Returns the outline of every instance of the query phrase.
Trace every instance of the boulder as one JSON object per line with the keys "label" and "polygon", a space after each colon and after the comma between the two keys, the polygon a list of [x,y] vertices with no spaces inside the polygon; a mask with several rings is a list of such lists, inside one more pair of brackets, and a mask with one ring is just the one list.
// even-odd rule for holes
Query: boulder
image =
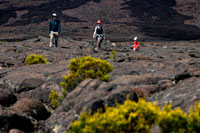
{"label": "boulder", "polygon": [[[28,91],[30,89],[34,89],[32,88],[36,87],[34,84],[38,85],[39,84],[35,82],[38,80],[39,82],[39,79],[41,84],[45,79],[45,78],[44,74],[40,73],[34,72],[33,67],[32,69],[30,65],[30,68],[26,67],[16,70],[15,69],[12,71],[7,72],[7,74],[0,80],[3,80],[7,85],[8,83],[9,88],[12,88],[12,90],[19,93],[19,92]],[[36,79],[35,81],[33,80]]]}
{"label": "boulder", "polygon": [[57,84],[54,82],[47,82],[45,83],[41,86],[40,86],[33,90],[28,91],[30,92],[24,92],[20,94],[27,96],[31,98],[40,100],[41,102],[46,104],[49,105],[50,105],[50,101],[49,96],[52,90],[58,91],[59,92],[61,91],[61,87]]}
{"label": "boulder", "polygon": [[23,92],[24,91],[29,91],[34,89],[42,85],[45,81],[45,80],[37,78],[28,78],[30,79],[26,79],[23,81],[22,82],[19,86],[19,87],[16,88],[16,92],[19,93]]}
{"label": "boulder", "polygon": [[16,129],[26,132],[34,132],[34,130],[37,126],[37,121],[31,117],[28,116],[22,113],[19,113],[13,110],[0,107],[0,131],[1,133],[8,132],[12,129]]}
{"label": "boulder", "polygon": [[17,97],[14,95],[12,91],[8,91],[10,90],[5,88],[4,89],[0,88],[0,105],[8,107],[9,106],[13,104],[17,101]]}
{"label": "boulder", "polygon": [[48,106],[46,106],[38,100],[35,99],[25,98],[23,99],[22,99],[16,102],[11,108],[16,111],[19,112],[25,113],[27,115],[32,117],[37,120],[44,120],[48,118],[51,114],[47,107]]}

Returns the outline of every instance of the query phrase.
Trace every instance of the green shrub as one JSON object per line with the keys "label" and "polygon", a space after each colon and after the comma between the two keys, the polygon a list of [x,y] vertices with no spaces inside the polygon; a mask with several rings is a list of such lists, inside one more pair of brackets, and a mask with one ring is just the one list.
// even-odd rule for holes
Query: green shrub
{"label": "green shrub", "polygon": [[159,114],[158,124],[162,131],[162,133],[186,133],[187,131],[187,114],[183,112],[180,108],[178,108],[174,110],[172,110],[171,106],[173,105],[171,104],[167,105],[165,105],[163,109]]}
{"label": "green shrub", "polygon": [[106,111],[102,114],[101,111],[94,113],[93,115],[82,112],[80,117],[78,121],[74,121],[72,124],[72,128],[67,132],[72,133],[99,133],[119,133],[117,132],[123,133],[134,132],[149,133],[151,128],[154,124],[157,119],[158,115],[159,108],[157,107],[155,103],[149,103],[142,99],[140,99],[137,104],[135,101],[126,100],[123,106],[118,104],[117,107],[106,107]]}
{"label": "green shrub", "polygon": [[37,64],[48,64],[47,60],[41,55],[36,55],[32,54],[30,55],[26,58],[26,62],[28,65]]}
{"label": "green shrub", "polygon": [[90,78],[95,79],[95,78],[99,79],[103,81],[108,81],[110,77],[110,76],[107,74],[113,70],[113,68],[108,61],[95,58],[91,57],[92,56],[88,56],[86,57],[82,57],[74,59],[71,60],[69,68],[71,72],[70,74],[65,76],[64,79],[64,81],[60,83],[61,86],[68,91],[72,90],[82,81],[88,78]]}
{"label": "green shrub", "polygon": [[49,96],[49,98],[51,101],[52,106],[54,109],[58,107],[60,104],[62,100],[62,96],[60,96],[60,94],[54,90],[52,90]]}
{"label": "green shrub", "polygon": [[93,58],[90,56],[86,56],[88,57],[84,57],[73,59],[70,62],[69,70],[72,72],[64,77],[64,81],[59,84],[64,88],[62,91],[62,96],[59,95],[59,93],[52,91],[49,97],[51,99],[51,103],[54,109],[55,108],[60,105],[60,103],[65,96],[66,98],[67,91],[71,91],[76,88],[77,85],[82,81],[88,78],[92,78],[93,79],[97,78],[104,81],[108,81],[110,76],[107,74],[113,70],[113,68],[108,61],[99,59]]}
{"label": "green shrub", "polygon": [[65,97],[66,97],[67,93],[68,92],[64,89],[62,89],[62,96]]}
{"label": "green shrub", "polygon": [[151,132],[151,127],[156,123],[161,129],[161,133],[200,133],[200,101],[195,105],[197,106],[192,107],[188,115],[181,110],[180,108],[172,109],[172,104],[167,105],[167,103],[162,110],[154,103],[149,103],[142,99],[140,99],[137,103],[133,101],[127,100],[125,101],[124,105],[119,105],[118,103],[116,107],[106,107],[105,112],[99,111],[91,115],[91,113],[87,114],[84,110],[80,115],[79,120],[73,122],[71,127],[68,131],[68,133],[90,133],[103,132],[108,133],[112,132],[116,133],[120,132],[121,133],[131,132],[142,133],[147,133]]}
{"label": "green shrub", "polygon": [[110,59],[115,59],[117,54],[117,52],[116,51],[112,51],[110,55]]}
{"label": "green shrub", "polygon": [[189,114],[188,115],[188,127],[187,125],[188,129],[188,132],[193,133],[200,133],[200,102],[199,102],[195,105],[197,106],[192,107]]}

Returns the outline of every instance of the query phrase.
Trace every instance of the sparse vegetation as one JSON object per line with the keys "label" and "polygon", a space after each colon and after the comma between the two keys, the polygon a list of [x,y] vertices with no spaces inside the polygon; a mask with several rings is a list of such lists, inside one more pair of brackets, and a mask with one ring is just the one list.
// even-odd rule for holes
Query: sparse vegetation
{"label": "sparse vegetation", "polygon": [[113,50],[110,55],[110,59],[115,59],[117,54],[117,52]]}
{"label": "sparse vegetation", "polygon": [[48,64],[47,60],[42,56],[44,55],[36,55],[32,54],[30,55],[26,58],[26,62],[28,65],[39,64]]}

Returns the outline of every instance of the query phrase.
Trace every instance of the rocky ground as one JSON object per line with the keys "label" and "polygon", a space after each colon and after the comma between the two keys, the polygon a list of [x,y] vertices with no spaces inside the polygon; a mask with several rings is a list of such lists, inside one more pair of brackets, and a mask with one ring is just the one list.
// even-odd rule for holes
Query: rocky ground
{"label": "rocky ground", "polygon": [[[93,113],[100,108],[104,108],[105,105],[114,106],[116,98],[119,103],[123,103],[128,93],[130,99],[137,101],[139,97],[145,95],[148,101],[157,101],[161,106],[172,101],[174,108],[180,106],[183,110],[187,112],[190,106],[200,99],[200,45],[198,41],[160,42],[143,42],[138,52],[133,52],[128,42],[118,43],[114,47],[109,40],[104,41],[103,49],[98,53],[93,50],[94,46],[94,41],[90,40],[84,41],[76,41],[72,39],[60,39],[60,44],[58,48],[48,48],[49,39],[41,36],[24,41],[16,42],[0,42],[0,132],[15,132],[19,131],[24,132],[65,132],[70,126],[71,122],[78,119],[83,106],[87,111],[91,109]],[[115,68],[110,74],[111,78],[108,82],[105,82],[94,79],[88,79],[82,82],[74,91],[70,92],[57,109],[53,111],[48,97],[51,90],[60,91],[60,83],[65,75],[69,73],[69,63],[70,59],[89,55],[108,60]],[[36,54],[43,54],[50,64],[26,66],[25,59],[31,53]],[[114,60],[108,57],[113,49],[118,53]]]}
{"label": "rocky ground", "polygon": [[[0,132],[4,133],[29,132],[56,132],[61,133],[67,130],[70,126],[71,122],[79,118],[83,106],[87,111],[91,109],[93,113],[100,108],[104,108],[105,105],[114,106],[116,98],[119,103],[123,103],[128,93],[130,99],[137,101],[139,97],[146,96],[147,101],[157,101],[160,106],[173,101],[173,108],[180,107],[186,112],[189,110],[190,106],[200,99],[200,44],[198,39],[200,38],[200,19],[199,14],[200,0],[148,0],[144,1],[138,0],[100,0],[25,0],[18,1],[14,0],[1,0],[0,3],[0,107]],[[49,98],[49,94],[52,90],[61,91],[60,83],[63,79],[65,75],[69,73],[69,61],[71,59],[88,55],[108,60],[114,66],[114,70],[110,73],[111,79],[107,82],[105,82],[94,79],[88,79],[82,82],[74,91],[70,92],[57,109],[53,111]],[[57,13],[61,21],[62,29],[59,48],[48,48],[48,24],[53,12]],[[94,40],[90,40],[92,36],[95,24],[97,19],[102,19],[106,35],[102,51],[96,52],[94,50],[95,45]],[[49,64],[27,66],[24,59],[31,54],[42,54],[48,60]],[[135,36],[139,37],[140,41],[144,41],[139,52],[133,52],[128,41],[132,41]],[[116,59],[110,59],[109,56],[114,49],[117,53]],[[114,47],[112,42],[116,42]]]}

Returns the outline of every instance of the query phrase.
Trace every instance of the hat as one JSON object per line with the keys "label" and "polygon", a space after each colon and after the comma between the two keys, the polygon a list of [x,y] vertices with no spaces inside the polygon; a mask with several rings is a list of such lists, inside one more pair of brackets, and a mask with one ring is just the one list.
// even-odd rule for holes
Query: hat
{"label": "hat", "polygon": [[134,37],[134,41],[136,41],[138,38],[139,37]]}
{"label": "hat", "polygon": [[97,24],[101,24],[102,23],[101,20],[97,20]]}
{"label": "hat", "polygon": [[55,13],[52,14],[53,17],[57,17],[57,14]]}

